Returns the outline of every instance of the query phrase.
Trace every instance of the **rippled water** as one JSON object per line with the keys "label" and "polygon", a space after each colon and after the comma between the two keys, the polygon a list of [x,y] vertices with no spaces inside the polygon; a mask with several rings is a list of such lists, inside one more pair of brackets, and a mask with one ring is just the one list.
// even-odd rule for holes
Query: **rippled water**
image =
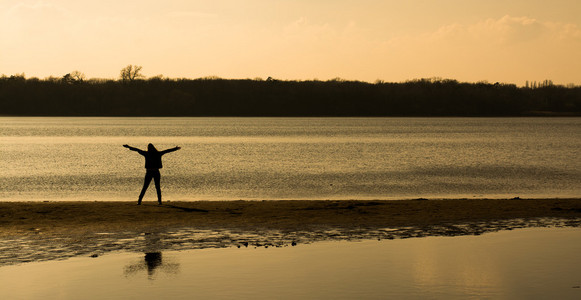
{"label": "rippled water", "polygon": [[[183,150],[165,155],[162,173],[162,187],[165,200],[300,199],[379,199],[487,197],[581,197],[581,118],[27,118],[1,117],[0,124],[0,200],[135,200],[141,188],[144,172],[143,157],[122,147],[126,143],[145,150],[147,143],[154,143],[160,150],[180,145]],[[146,196],[146,202],[156,198],[152,187]]]}

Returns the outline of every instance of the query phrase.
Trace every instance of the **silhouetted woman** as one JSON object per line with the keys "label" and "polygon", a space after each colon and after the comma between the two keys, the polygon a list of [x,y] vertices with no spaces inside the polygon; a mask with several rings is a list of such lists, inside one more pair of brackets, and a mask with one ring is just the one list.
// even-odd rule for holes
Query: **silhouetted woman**
{"label": "silhouetted woman", "polygon": [[137,152],[145,157],[145,163],[146,173],[143,187],[139,196],[138,203],[136,204],[140,205],[147,189],[152,179],[154,179],[158,200],[158,204],[161,205],[162,201],[160,183],[160,174],[159,170],[162,166],[161,158],[164,154],[182,149],[176,146],[176,147],[168,149],[162,151],[158,151],[151,143],[148,146],[148,150],[144,151],[134,147],[127,145],[122,145],[130,150]]}

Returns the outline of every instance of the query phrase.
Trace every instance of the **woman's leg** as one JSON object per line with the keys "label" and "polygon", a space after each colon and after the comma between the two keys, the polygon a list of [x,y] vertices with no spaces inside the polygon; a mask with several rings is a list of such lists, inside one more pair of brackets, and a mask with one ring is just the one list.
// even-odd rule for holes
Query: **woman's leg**
{"label": "woman's leg", "polygon": [[158,200],[158,204],[162,204],[162,200],[160,182],[160,173],[158,169],[154,174],[153,172],[153,177],[157,193]]}
{"label": "woman's leg", "polygon": [[147,189],[153,177],[153,175],[148,171],[145,176],[144,180],[144,184],[140,193],[138,201],[138,205],[140,205]]}

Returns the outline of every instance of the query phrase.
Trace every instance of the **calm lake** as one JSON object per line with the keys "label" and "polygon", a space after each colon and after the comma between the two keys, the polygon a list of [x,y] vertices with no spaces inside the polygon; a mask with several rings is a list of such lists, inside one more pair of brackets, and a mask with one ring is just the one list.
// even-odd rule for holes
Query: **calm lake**
{"label": "calm lake", "polygon": [[[150,142],[161,150],[179,145],[183,149],[163,156],[162,187],[165,200],[372,199],[449,198],[581,197],[581,118],[77,118],[1,117],[0,126],[0,201],[45,200],[137,200],[145,172],[143,156],[122,147],[125,143],[144,150]],[[155,190],[152,185],[143,201],[155,201]]]}

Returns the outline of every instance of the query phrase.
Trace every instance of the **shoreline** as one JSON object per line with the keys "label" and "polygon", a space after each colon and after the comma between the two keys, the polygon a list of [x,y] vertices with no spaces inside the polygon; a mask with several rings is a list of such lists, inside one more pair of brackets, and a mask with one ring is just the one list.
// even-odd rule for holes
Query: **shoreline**
{"label": "shoreline", "polygon": [[581,227],[581,199],[514,199],[391,200],[299,200],[166,202],[160,206],[154,201],[143,202],[140,207],[134,202],[96,202],[65,201],[43,202],[0,202],[0,266],[32,261],[50,260],[82,255],[99,255],[112,251],[147,251],[178,250],[237,246],[276,247],[327,240],[387,239],[434,236],[478,235],[494,231],[533,227]]}
{"label": "shoreline", "polygon": [[555,218],[581,218],[581,198],[521,199],[452,199],[430,200],[421,198],[412,200],[262,200],[258,201],[246,200],[220,201],[167,201],[160,205],[155,201],[144,201],[140,207],[133,201],[72,201],[0,202],[0,238],[15,235],[29,235],[31,226],[35,228],[34,233],[42,232],[46,234],[71,233],[87,233],[97,231],[113,231],[130,228],[136,230],[152,228],[166,229],[178,227],[192,227],[208,229],[248,229],[299,230],[322,226],[337,227],[360,227],[367,228],[417,226],[421,227],[448,224],[458,224],[516,219]]}

